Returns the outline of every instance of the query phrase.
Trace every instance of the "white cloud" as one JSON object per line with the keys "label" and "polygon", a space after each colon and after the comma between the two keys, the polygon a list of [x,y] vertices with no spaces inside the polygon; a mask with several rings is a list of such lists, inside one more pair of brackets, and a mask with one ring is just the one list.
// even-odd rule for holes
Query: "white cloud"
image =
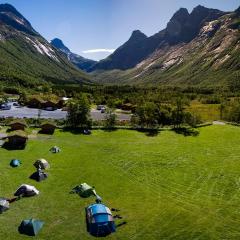
{"label": "white cloud", "polygon": [[114,49],[90,49],[92,50],[87,50],[83,51],[84,54],[99,53],[112,53],[116,50]]}

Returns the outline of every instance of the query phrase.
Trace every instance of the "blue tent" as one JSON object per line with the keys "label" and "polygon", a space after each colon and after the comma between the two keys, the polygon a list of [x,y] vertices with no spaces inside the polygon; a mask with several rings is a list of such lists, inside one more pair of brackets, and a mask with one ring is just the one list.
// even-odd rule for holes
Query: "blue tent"
{"label": "blue tent", "polygon": [[43,226],[44,222],[43,222],[39,220],[31,219],[27,219],[29,220],[24,220],[22,221],[20,226],[19,227],[19,231],[22,235],[23,234],[30,236],[36,236]]}
{"label": "blue tent", "polygon": [[21,165],[21,161],[17,159],[13,159],[12,161],[11,159],[10,166],[16,168],[14,167],[19,167]]}
{"label": "blue tent", "polygon": [[112,214],[109,208],[102,204],[95,204],[88,206],[86,209],[86,213],[87,229],[90,234],[97,237],[103,237],[108,235],[116,231],[116,228]]}

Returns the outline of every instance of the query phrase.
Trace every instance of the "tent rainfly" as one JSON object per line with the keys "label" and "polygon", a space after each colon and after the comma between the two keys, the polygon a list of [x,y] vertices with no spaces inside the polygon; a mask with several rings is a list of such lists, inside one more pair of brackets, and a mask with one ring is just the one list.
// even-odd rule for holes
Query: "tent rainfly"
{"label": "tent rainfly", "polygon": [[14,196],[21,197],[21,196],[24,197],[29,197],[34,196],[39,194],[39,191],[33,186],[25,184],[24,184],[20,186],[14,194]]}
{"label": "tent rainfly", "polygon": [[21,165],[21,161],[17,159],[13,159],[12,161],[11,159],[10,166],[14,168],[21,166],[19,165]]}
{"label": "tent rainfly", "polygon": [[7,199],[3,198],[0,198],[0,214],[1,214],[9,209],[9,201],[8,203]]}
{"label": "tent rainfly", "polygon": [[39,182],[40,182],[44,180],[48,177],[47,173],[42,172],[44,171],[38,170],[37,171],[33,173],[30,177],[30,178]]}
{"label": "tent rainfly", "polygon": [[49,150],[53,153],[58,153],[62,150],[58,147],[56,146],[53,147]]}
{"label": "tent rainfly", "polygon": [[91,196],[97,196],[95,189],[86,183],[84,183],[80,185],[75,187],[71,192],[74,193],[76,193],[80,195],[81,197],[86,198],[90,197]]}
{"label": "tent rainfly", "polygon": [[24,234],[30,236],[36,236],[39,232],[43,226],[44,224],[44,222],[39,220],[31,219],[27,219],[29,220],[23,220],[20,225],[18,229],[21,234]]}
{"label": "tent rainfly", "polygon": [[38,159],[34,164],[34,165],[37,169],[41,168],[42,169],[49,169],[50,168],[50,164],[44,159]]}
{"label": "tent rainfly", "polygon": [[97,237],[104,237],[116,231],[116,228],[112,214],[109,208],[102,204],[92,204],[86,208],[86,215],[87,229],[90,234]]}

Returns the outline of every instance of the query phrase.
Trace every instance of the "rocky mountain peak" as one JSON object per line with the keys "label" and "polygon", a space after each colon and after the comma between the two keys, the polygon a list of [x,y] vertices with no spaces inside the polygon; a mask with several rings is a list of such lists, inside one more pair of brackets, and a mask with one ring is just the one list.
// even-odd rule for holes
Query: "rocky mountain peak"
{"label": "rocky mountain peak", "polygon": [[56,48],[66,53],[70,52],[70,51],[64,44],[61,39],[57,38],[54,38],[51,42],[52,45]]}
{"label": "rocky mountain peak", "polygon": [[175,22],[184,23],[189,19],[189,13],[187,9],[185,8],[180,8],[173,16],[170,21],[171,23],[171,21]]}
{"label": "rocky mountain peak", "polygon": [[147,37],[147,36],[139,30],[134,30],[136,31],[133,31],[131,36],[130,39],[140,40],[148,38]]}
{"label": "rocky mountain peak", "polygon": [[9,4],[0,4],[0,23],[1,23],[8,26],[13,28],[19,31],[25,32],[32,35],[36,35],[37,33],[32,27],[30,23],[11,5]]}

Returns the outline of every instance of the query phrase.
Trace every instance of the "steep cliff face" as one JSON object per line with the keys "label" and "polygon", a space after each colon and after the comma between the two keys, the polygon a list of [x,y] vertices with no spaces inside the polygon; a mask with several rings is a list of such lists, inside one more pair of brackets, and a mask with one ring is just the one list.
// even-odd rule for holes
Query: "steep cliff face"
{"label": "steep cliff face", "polygon": [[[104,83],[125,84],[154,84],[173,85],[188,86],[192,85],[213,86],[226,86],[233,85],[237,82],[240,82],[240,22],[239,9],[233,12],[224,14],[216,10],[209,10],[207,14],[203,7],[196,7],[190,15],[185,9],[180,9],[173,17],[170,21],[166,29],[161,33],[164,39],[160,45],[156,48],[154,52],[149,55],[134,67],[125,71],[120,70],[104,71],[99,74],[94,73],[95,81]],[[194,22],[195,30],[188,30],[194,28],[189,24]]]}
{"label": "steep cliff face", "polygon": [[188,9],[182,8],[173,15],[166,28],[158,33],[150,37],[148,37],[139,31],[138,30],[133,32],[129,40],[119,48],[111,55],[106,59],[101,61],[91,68],[94,70],[114,70],[112,69],[126,70],[134,67],[143,60],[145,59],[155,51],[167,45],[175,45],[181,43],[185,43],[189,42],[195,38],[199,32],[204,23],[210,21],[215,20],[224,15],[225,13],[221,11],[213,9],[209,9],[201,6],[197,6],[189,15]]}

